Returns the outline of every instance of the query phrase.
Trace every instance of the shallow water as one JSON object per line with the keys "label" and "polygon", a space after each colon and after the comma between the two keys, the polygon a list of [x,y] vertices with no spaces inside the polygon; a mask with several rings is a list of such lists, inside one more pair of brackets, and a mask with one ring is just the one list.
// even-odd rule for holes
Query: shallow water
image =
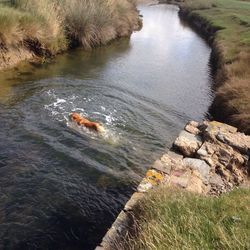
{"label": "shallow water", "polygon": [[[0,195],[0,249],[94,249],[148,168],[170,145],[184,124],[190,119],[199,120],[204,118],[211,100],[209,57],[211,50],[201,38],[179,20],[176,7],[161,5],[140,8],[144,18],[144,26],[142,30],[132,35],[131,39],[125,39],[117,41],[108,46],[87,52],[78,49],[60,56],[48,63],[41,65],[21,65],[13,70],[1,74],[0,79]],[[106,130],[104,135],[98,136],[71,123],[67,117],[73,111],[79,112],[91,119],[102,122]]]}

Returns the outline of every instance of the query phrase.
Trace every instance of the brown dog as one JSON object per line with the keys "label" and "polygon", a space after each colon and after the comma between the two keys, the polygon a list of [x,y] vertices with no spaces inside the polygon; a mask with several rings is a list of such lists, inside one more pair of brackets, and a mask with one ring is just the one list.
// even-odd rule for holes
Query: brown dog
{"label": "brown dog", "polygon": [[78,113],[75,112],[71,114],[70,115],[71,120],[77,123],[78,125],[83,126],[91,130],[93,130],[97,132],[104,132],[104,127],[99,123],[90,121],[87,119],[83,117]]}

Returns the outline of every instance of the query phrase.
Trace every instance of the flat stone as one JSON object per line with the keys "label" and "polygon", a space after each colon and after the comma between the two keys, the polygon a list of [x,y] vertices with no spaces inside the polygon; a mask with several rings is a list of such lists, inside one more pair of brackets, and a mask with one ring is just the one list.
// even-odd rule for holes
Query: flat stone
{"label": "flat stone", "polygon": [[143,193],[144,193],[153,188],[153,184],[149,182],[146,178],[144,178],[137,188],[137,191]]}
{"label": "flat stone", "polygon": [[171,172],[171,176],[174,176],[179,177],[184,175],[188,170],[189,169],[183,169],[185,168],[181,169],[175,169]]}
{"label": "flat stone", "polygon": [[128,229],[131,224],[131,216],[129,216],[129,214],[123,211],[122,210],[113,224],[112,227],[116,228],[116,230],[118,234],[122,234]]}
{"label": "flat stone", "polygon": [[197,153],[200,157],[204,157],[208,156],[208,154],[207,150],[203,147],[201,147],[197,152]]}
{"label": "flat stone", "polygon": [[190,125],[190,126],[198,128],[199,124],[198,122],[194,121],[190,121],[186,124],[189,125]]}
{"label": "flat stone", "polygon": [[177,139],[175,140],[174,145],[178,150],[186,156],[191,156],[195,154],[202,144],[202,141],[200,137],[187,132],[188,131],[182,131]]}
{"label": "flat stone", "polygon": [[164,154],[161,158],[161,162],[163,162],[163,164],[167,166],[168,170],[166,170],[167,175],[168,173],[168,171],[171,167],[171,172],[174,169],[178,168],[182,168],[183,164],[182,159],[183,159],[183,155],[177,153],[171,150],[169,150],[168,153]]}
{"label": "flat stone", "polygon": [[191,158],[184,158],[183,162],[185,163],[183,164],[190,168],[194,170],[197,170],[200,174],[201,175],[204,182],[204,183],[208,183],[209,174],[210,172],[210,166],[203,160]]}
{"label": "flat stone", "polygon": [[132,224],[132,218],[130,214],[123,211],[121,211],[115,221],[102,240],[101,244],[99,245],[105,249],[110,250],[114,249],[114,247],[119,240],[124,237]]}
{"label": "flat stone", "polygon": [[107,250],[105,248],[101,246],[98,246],[94,249],[97,250]]}
{"label": "flat stone", "polygon": [[169,175],[171,171],[171,164],[167,164],[163,162],[160,160],[156,160],[153,166],[153,169],[157,169],[156,170],[164,173]]}
{"label": "flat stone", "polygon": [[185,126],[185,130],[190,133],[196,135],[198,135],[200,132],[199,128],[198,130],[198,125],[200,125],[196,122],[192,121],[186,124],[188,125]]}
{"label": "flat stone", "polygon": [[106,249],[105,248],[101,246],[98,246],[94,249],[97,250],[108,250]]}
{"label": "flat stone", "polygon": [[124,208],[125,211],[129,211],[133,210],[133,209],[138,202],[138,201],[144,197],[144,194],[136,192],[131,196],[131,197],[126,204]]}
{"label": "flat stone", "polygon": [[172,172],[170,177],[169,184],[169,185],[176,186],[183,188],[186,188],[188,185],[191,173],[192,172],[188,169],[184,170],[176,170]]}
{"label": "flat stone", "polygon": [[186,188],[187,187],[189,182],[189,178],[187,177],[183,177],[171,176],[170,178],[170,182],[169,182],[171,186],[177,186],[182,188]]}
{"label": "flat stone", "polygon": [[230,146],[236,149],[242,153],[245,154],[250,155],[250,136],[248,136],[242,133],[237,133],[233,134],[231,133],[219,132],[216,137],[218,140],[229,145]]}
{"label": "flat stone", "polygon": [[170,150],[169,150],[167,154],[172,160],[172,162],[178,161],[183,159],[184,158],[183,155],[180,154],[174,151]]}

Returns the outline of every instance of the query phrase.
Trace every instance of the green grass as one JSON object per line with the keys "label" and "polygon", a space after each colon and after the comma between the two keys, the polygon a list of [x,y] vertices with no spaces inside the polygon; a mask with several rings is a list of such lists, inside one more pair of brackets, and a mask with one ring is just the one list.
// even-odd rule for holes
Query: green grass
{"label": "green grass", "polygon": [[[211,107],[211,111],[215,119],[234,125],[241,131],[250,134],[250,1],[248,0],[243,1],[237,0],[211,0],[207,1],[203,0],[160,0],[163,2],[173,2],[178,4],[189,10],[190,15],[195,16],[200,16],[218,30],[215,36],[215,44],[220,49],[223,66],[223,72],[226,73],[227,78],[225,81],[221,81],[220,75],[218,75],[216,84],[215,97]],[[217,72],[220,74],[221,70]]]}
{"label": "green grass", "polygon": [[[242,49],[237,46],[250,46],[250,9],[250,1],[225,0],[212,0],[212,7],[206,9],[198,10],[194,12],[204,17],[211,22],[212,26],[220,27],[221,29],[218,33],[218,40],[223,44],[224,48],[224,52],[225,60],[228,62],[235,60]],[[237,49],[232,49],[232,47],[235,48]],[[192,8],[192,4],[190,7]]]}
{"label": "green grass", "polygon": [[[226,82],[221,85],[217,90],[215,94],[214,108],[220,116],[222,112],[226,122],[228,122],[238,127],[242,131],[250,135],[250,55],[250,1],[226,0],[214,0],[214,7],[204,10],[195,10],[195,13],[206,18],[214,26],[222,28],[217,32],[216,41],[222,51],[223,59],[228,78]],[[220,118],[217,114],[216,118]]]}
{"label": "green grass", "polygon": [[218,249],[223,250],[230,249],[234,250],[239,249],[250,249],[250,240],[249,236],[250,228],[250,190],[239,189],[227,194],[225,194],[218,198],[212,197],[205,197],[194,194],[163,187],[150,192],[138,205],[134,213],[136,218],[137,232],[133,237],[128,237],[119,248],[129,250],[129,249],[160,250],[173,249],[177,250],[192,249]]}

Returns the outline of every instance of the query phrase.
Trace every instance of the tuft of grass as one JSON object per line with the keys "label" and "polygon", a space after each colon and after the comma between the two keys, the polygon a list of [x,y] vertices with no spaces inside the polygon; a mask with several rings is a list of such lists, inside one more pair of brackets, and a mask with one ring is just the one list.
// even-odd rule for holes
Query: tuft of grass
{"label": "tuft of grass", "polygon": [[23,35],[19,27],[18,20],[22,17],[24,17],[22,13],[19,11],[8,7],[2,6],[0,4],[0,42],[6,44],[10,44],[16,41],[18,42],[22,41],[23,37]]}
{"label": "tuft of grass", "polygon": [[134,213],[136,220],[136,235],[130,236],[117,248],[121,249],[132,250],[142,249],[147,250],[186,249],[250,249],[249,235],[250,229],[250,190],[243,189],[235,190],[218,198],[199,196],[195,194],[176,189],[171,189],[163,187],[152,191],[140,201]]}
{"label": "tuft of grass", "polygon": [[[27,40],[37,41],[40,45],[41,49],[49,50],[51,54],[57,53],[61,50],[66,49],[67,45],[67,41],[63,30],[62,23],[55,11],[56,6],[50,5],[42,5],[40,1],[35,1],[31,5],[31,1],[27,0],[27,4],[24,11],[24,4],[20,3],[16,4],[16,8],[4,6],[0,6],[0,40],[6,47],[11,46],[21,46],[21,44]],[[32,5],[32,9],[28,7]],[[30,5],[28,3],[29,1]]]}
{"label": "tuft of grass", "polygon": [[63,11],[65,16],[65,20],[64,24],[68,35],[72,41],[82,44],[87,49],[108,43],[111,40],[117,37],[127,36],[131,34],[133,30],[137,29],[139,24],[138,15],[134,5],[131,1],[117,0],[78,0],[65,0]]}

